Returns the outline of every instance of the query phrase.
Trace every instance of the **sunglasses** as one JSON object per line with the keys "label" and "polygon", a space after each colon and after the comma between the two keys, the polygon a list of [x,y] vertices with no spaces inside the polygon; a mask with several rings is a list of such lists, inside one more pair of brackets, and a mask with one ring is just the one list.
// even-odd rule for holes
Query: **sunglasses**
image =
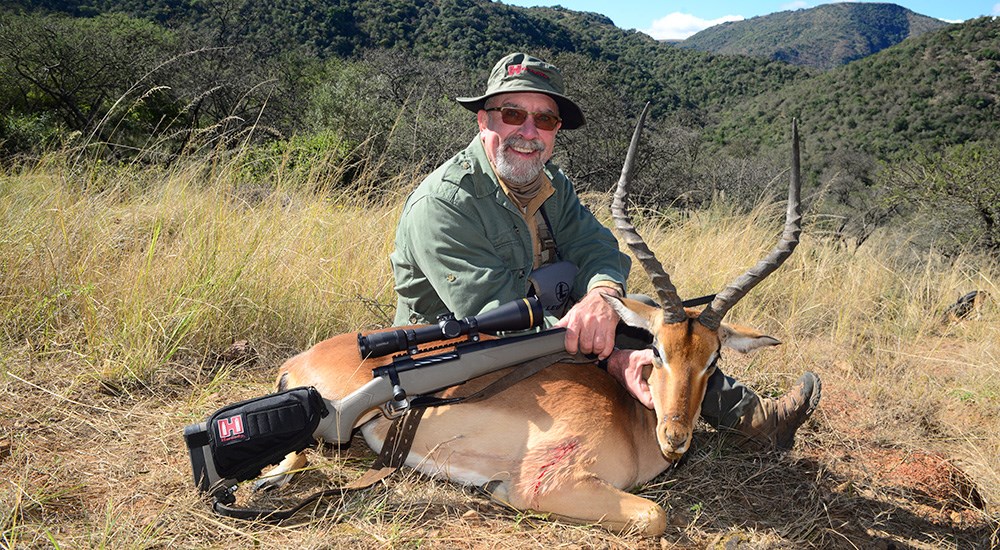
{"label": "sunglasses", "polygon": [[486,112],[497,111],[501,112],[501,119],[505,124],[513,126],[521,126],[526,120],[528,115],[532,116],[535,125],[539,130],[548,131],[555,130],[561,121],[560,117],[553,114],[541,112],[533,112],[518,108],[508,107],[497,107],[485,109]]}

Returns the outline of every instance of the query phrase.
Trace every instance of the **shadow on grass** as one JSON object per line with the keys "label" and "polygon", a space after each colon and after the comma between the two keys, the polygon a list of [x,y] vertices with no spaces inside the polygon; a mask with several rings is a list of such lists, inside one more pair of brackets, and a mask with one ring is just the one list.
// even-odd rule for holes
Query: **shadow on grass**
{"label": "shadow on grass", "polygon": [[719,434],[698,434],[698,445],[680,467],[657,478],[640,493],[688,517],[688,528],[675,543],[696,542],[728,548],[792,547],[888,549],[901,548],[942,548],[983,549],[996,548],[999,518],[965,503],[953,501],[928,504],[928,495],[915,494],[911,489],[886,487],[852,475],[850,470],[824,458],[803,457],[799,452],[785,455],[770,453],[757,454],[738,451],[724,444]]}

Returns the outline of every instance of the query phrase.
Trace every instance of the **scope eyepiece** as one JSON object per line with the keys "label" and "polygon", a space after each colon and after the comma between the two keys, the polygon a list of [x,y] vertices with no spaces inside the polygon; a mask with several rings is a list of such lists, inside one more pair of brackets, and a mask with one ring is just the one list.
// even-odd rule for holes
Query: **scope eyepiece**
{"label": "scope eyepiece", "polygon": [[446,339],[454,338],[474,332],[493,332],[525,330],[539,325],[543,318],[542,308],[537,298],[531,297],[513,301],[483,313],[458,320],[451,314],[443,315],[437,324],[405,329],[399,329],[365,335],[358,334],[358,346],[363,358],[378,357],[411,349],[420,344]]}

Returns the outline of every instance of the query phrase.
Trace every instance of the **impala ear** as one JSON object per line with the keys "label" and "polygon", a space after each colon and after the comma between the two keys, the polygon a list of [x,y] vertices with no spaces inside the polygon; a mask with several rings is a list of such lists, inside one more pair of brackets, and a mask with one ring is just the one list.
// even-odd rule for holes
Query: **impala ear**
{"label": "impala ear", "polygon": [[658,326],[662,324],[662,309],[645,304],[637,301],[608,294],[601,294],[604,298],[620,317],[623,322],[632,327],[642,329],[653,334],[653,326]]}
{"label": "impala ear", "polygon": [[726,346],[737,351],[744,353],[760,348],[777,345],[781,343],[779,340],[748,327],[726,323],[722,323],[718,331],[722,345]]}

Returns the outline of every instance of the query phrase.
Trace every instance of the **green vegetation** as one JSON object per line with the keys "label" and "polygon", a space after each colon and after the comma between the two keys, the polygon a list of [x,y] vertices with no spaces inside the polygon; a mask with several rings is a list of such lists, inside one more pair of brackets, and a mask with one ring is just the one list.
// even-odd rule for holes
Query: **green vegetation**
{"label": "green vegetation", "polygon": [[779,12],[742,21],[730,22],[708,28],[679,43],[683,47],[722,54],[761,57],[824,69],[830,69],[873,54],[905,40],[947,26],[946,22],[918,14],[894,4],[847,2],[821,5],[814,8]]}
{"label": "green vegetation", "polygon": [[[934,219],[921,241],[955,252],[971,244],[997,250],[989,216],[961,215],[953,209],[944,208],[927,193],[910,194],[915,185],[908,174],[947,153],[950,148],[966,145],[987,153],[953,158],[945,170],[975,173],[992,170],[991,158],[1000,147],[1000,99],[994,90],[1000,89],[1000,55],[995,54],[1000,38],[1000,19],[981,18],[912,39],[872,56],[756,98],[722,114],[718,125],[706,131],[706,137],[725,151],[737,147],[752,156],[765,154],[782,143],[790,117],[798,117],[802,122],[804,166],[813,173],[810,178],[818,192],[813,203],[819,212],[832,215],[829,230],[846,233],[848,239],[862,242],[870,232],[890,222],[919,221],[927,215]],[[995,184],[982,177],[976,183],[985,189],[961,193],[966,197],[995,189]]]}
{"label": "green vegetation", "polygon": [[[512,50],[526,49],[560,65],[568,76],[569,92],[583,107],[591,124],[560,136],[556,160],[584,191],[605,191],[615,182],[635,116],[647,100],[654,108],[636,173],[637,196],[660,209],[697,209],[722,199],[745,211],[762,198],[781,195],[774,182],[785,166],[789,119],[800,118],[810,209],[827,221],[821,229],[857,247],[884,226],[899,226],[929,215],[937,219],[915,245],[956,254],[969,247],[997,248],[989,216],[965,215],[963,227],[953,223],[955,211],[923,208],[916,202],[932,198],[919,192],[900,200],[913,184],[900,176],[923,159],[943,155],[949,147],[973,145],[985,151],[997,148],[1000,23],[991,17],[930,31],[934,24],[892,4],[838,4],[748,20],[748,42],[819,52],[862,38],[884,50],[826,72],[748,56],[710,54],[658,43],[642,33],[618,29],[602,16],[556,8],[524,9],[484,0],[424,0],[416,2],[361,0],[250,2],[246,0],[204,0],[183,4],[165,0],[93,0],[70,2],[22,0],[0,12],[0,155],[14,160],[66,147],[85,159],[167,166],[193,151],[210,157],[239,148],[256,160],[243,174],[251,185],[274,185],[272,156],[281,157],[283,170],[326,173],[331,187],[366,186],[364,193],[378,192],[387,180],[408,170],[427,171],[468,142],[474,131],[470,116],[452,99],[479,91],[493,60]],[[786,28],[832,29],[809,37],[808,47],[770,30],[774,21]],[[986,155],[962,157],[967,172],[984,171]],[[380,175],[364,182],[356,178],[361,171]],[[859,57],[870,52],[846,48]]]}

